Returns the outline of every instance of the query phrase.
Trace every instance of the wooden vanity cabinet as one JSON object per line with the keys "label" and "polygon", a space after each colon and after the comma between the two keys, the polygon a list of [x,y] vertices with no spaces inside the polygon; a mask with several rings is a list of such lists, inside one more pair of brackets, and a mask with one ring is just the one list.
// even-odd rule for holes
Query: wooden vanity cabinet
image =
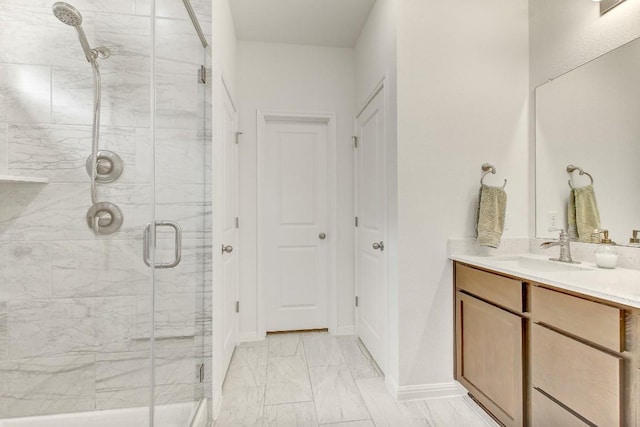
{"label": "wooden vanity cabinet", "polygon": [[522,316],[522,307],[523,283],[515,280],[474,269],[461,264],[456,264],[456,379],[470,391],[471,395],[505,426],[522,426],[524,421],[524,336],[525,320]]}
{"label": "wooden vanity cabinet", "polygon": [[[620,308],[537,286],[531,286],[531,389],[545,395],[551,402],[548,406],[572,419],[577,419],[588,425],[609,426],[636,425],[628,421],[624,423],[624,383],[625,311]],[[547,427],[546,421],[540,421],[539,408],[532,407],[533,427]]]}
{"label": "wooden vanity cabinet", "polygon": [[582,295],[476,268],[455,262],[455,286],[456,378],[485,409],[506,426],[559,427],[601,426],[606,427],[640,427],[640,311]]}

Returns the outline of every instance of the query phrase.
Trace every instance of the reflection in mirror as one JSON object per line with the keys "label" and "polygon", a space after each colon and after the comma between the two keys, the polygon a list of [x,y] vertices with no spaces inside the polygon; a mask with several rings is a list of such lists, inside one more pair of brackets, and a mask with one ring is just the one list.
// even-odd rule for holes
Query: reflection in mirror
{"label": "reflection in mirror", "polygon": [[[566,169],[570,165],[578,166],[593,177],[593,189],[600,221],[600,228],[610,230],[610,236],[619,245],[629,245],[633,229],[640,229],[640,127],[640,39],[637,39],[591,62],[541,86],[536,91],[536,236],[542,238],[556,238],[561,227],[570,231],[573,209],[568,208],[572,195],[576,203],[576,214],[579,223],[585,200],[574,192],[583,190],[590,185],[590,178],[576,170],[571,173]],[[579,236],[581,241],[591,241],[591,236],[586,232]],[[568,181],[577,188],[573,193]],[[594,220],[586,220],[587,225],[595,224]],[[587,209],[591,207],[587,199]]]}

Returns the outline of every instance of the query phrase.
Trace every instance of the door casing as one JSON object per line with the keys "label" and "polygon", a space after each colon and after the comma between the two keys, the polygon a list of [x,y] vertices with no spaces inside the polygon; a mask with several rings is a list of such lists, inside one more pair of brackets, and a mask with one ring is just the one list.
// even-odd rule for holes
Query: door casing
{"label": "door casing", "polygon": [[[271,121],[283,121],[316,122],[326,123],[328,130],[328,201],[328,226],[327,230],[328,240],[328,283],[327,314],[329,333],[338,334],[338,296],[337,287],[338,279],[337,274],[338,254],[338,194],[337,179],[338,171],[337,152],[336,113],[307,113],[268,111],[257,110],[257,217],[261,218],[264,190],[260,177],[263,175],[265,166],[264,161],[264,144],[266,140],[266,122]],[[264,337],[266,333],[265,284],[261,274],[263,270],[263,257],[261,253],[263,246],[264,233],[258,220],[257,229],[257,310],[257,324],[258,336]]]}

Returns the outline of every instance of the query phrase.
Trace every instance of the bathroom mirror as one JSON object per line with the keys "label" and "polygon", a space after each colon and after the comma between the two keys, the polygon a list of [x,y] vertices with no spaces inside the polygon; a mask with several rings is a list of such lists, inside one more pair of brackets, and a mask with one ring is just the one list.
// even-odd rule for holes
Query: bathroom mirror
{"label": "bathroom mirror", "polygon": [[558,238],[557,228],[567,229],[567,207],[570,194],[569,179],[576,188],[589,185],[589,177],[576,171],[571,174],[567,172],[567,165],[578,166],[591,175],[600,216],[601,228],[610,230],[610,236],[618,245],[628,245],[633,229],[640,230],[640,123],[640,39],[636,39],[572,71],[542,85],[536,89],[536,235],[540,238]]}

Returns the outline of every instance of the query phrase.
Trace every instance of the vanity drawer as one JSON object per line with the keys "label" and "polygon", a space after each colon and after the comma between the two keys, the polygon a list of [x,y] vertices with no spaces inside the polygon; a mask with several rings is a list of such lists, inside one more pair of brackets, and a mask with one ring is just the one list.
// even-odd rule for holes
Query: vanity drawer
{"label": "vanity drawer", "polygon": [[456,285],[458,289],[463,290],[478,297],[517,312],[521,313],[523,309],[522,296],[523,290],[523,286],[522,282],[495,274],[472,268],[462,264],[456,263]]}
{"label": "vanity drawer", "polygon": [[534,323],[531,327],[531,358],[532,386],[541,390],[578,414],[598,426],[621,426],[622,382],[621,378],[623,359],[606,353]]}
{"label": "vanity drawer", "polygon": [[534,321],[554,327],[617,352],[624,352],[624,310],[536,286],[531,286],[531,311]]}
{"label": "vanity drawer", "polygon": [[531,399],[531,427],[589,427],[589,425],[553,401],[536,389],[533,389]]}

